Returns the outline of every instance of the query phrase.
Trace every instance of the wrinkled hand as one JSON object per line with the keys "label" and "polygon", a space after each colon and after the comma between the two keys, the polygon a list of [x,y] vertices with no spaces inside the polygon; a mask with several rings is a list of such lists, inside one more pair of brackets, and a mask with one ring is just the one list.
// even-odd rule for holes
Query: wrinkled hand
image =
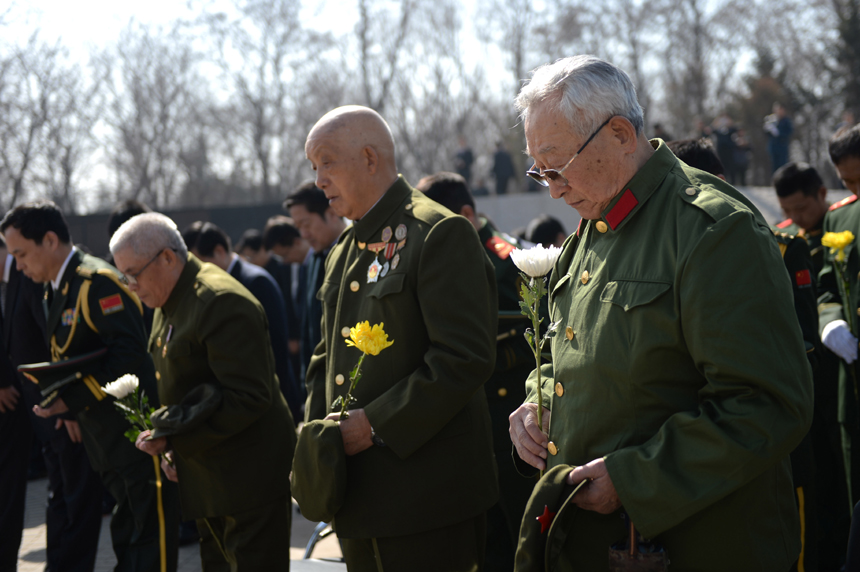
{"label": "wrinkled hand", "polygon": [[585,465],[577,467],[570,472],[567,477],[567,483],[574,486],[587,479],[591,480],[573,498],[571,502],[584,509],[602,514],[611,514],[621,507],[621,502],[606,468],[603,458],[592,461]]}
{"label": "wrinkled hand", "polygon": [[[373,446],[371,435],[371,425],[367,418],[363,409],[358,409],[354,410],[350,410],[348,418],[338,422],[339,427],[344,444],[345,454],[349,456],[359,453]],[[337,412],[328,415],[325,419],[332,419],[337,421],[340,414]]]}
{"label": "wrinkled hand", "polygon": [[851,334],[850,329],[846,321],[842,320],[836,320],[829,323],[823,328],[821,338],[824,345],[848,364],[852,363],[857,359],[858,353],[858,339]]}
{"label": "wrinkled hand", "polygon": [[5,413],[13,411],[16,407],[21,393],[13,386],[10,386],[5,388],[0,388],[0,413]]}
{"label": "wrinkled hand", "polygon": [[161,460],[161,467],[166,476],[170,481],[178,483],[178,474],[175,465],[170,464],[172,460],[171,452],[166,452]]}
{"label": "wrinkled hand", "polygon": [[47,408],[43,408],[37,404],[33,408],[34,413],[38,416],[44,418],[48,418],[52,416],[68,412],[69,410],[67,406],[61,398],[58,398],[52,405]]}
{"label": "wrinkled hand", "polygon": [[73,443],[82,443],[82,437],[80,427],[78,421],[66,420],[58,418],[54,428],[58,430],[65,426],[70,438]]}
{"label": "wrinkled hand", "polygon": [[509,430],[512,441],[520,458],[532,466],[543,471],[546,467],[548,438],[546,434],[549,428],[550,410],[544,407],[542,416],[543,432],[537,426],[537,404],[527,403],[522,405],[509,416],[510,426]]}
{"label": "wrinkled hand", "polygon": [[150,455],[155,456],[159,455],[167,449],[167,438],[165,437],[148,440],[152,433],[149,429],[139,434],[135,442],[135,446],[140,450]]}

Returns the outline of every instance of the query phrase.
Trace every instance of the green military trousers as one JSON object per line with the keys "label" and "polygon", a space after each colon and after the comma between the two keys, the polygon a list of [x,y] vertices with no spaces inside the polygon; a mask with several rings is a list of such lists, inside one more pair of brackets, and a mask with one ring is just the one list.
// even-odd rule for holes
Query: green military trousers
{"label": "green military trousers", "polygon": [[227,516],[202,518],[196,521],[201,537],[200,547],[203,572],[285,572],[289,571],[292,498],[288,495],[274,500],[263,506]]}
{"label": "green military trousers", "polygon": [[395,537],[359,539],[340,539],[345,561],[349,572],[477,572],[483,571],[486,530],[486,515],[482,515],[450,526],[415,534]]}

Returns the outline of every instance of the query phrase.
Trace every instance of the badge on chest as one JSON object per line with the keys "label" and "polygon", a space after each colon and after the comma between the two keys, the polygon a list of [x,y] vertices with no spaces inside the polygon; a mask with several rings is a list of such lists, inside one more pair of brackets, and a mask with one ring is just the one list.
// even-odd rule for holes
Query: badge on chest
{"label": "badge on chest", "polygon": [[[407,229],[404,224],[400,224],[394,232],[390,227],[385,227],[382,232],[381,241],[367,245],[367,249],[375,254],[375,256],[367,271],[367,282],[372,283],[376,282],[387,274],[390,269],[393,270],[400,264],[401,257],[399,252],[405,247],[406,241]],[[378,259],[381,252],[384,258],[384,263]],[[391,242],[393,236],[397,241]]]}
{"label": "badge on chest", "polygon": [[80,316],[76,309],[70,308],[64,311],[61,315],[61,325],[65,327],[71,326],[74,323],[80,323]]}

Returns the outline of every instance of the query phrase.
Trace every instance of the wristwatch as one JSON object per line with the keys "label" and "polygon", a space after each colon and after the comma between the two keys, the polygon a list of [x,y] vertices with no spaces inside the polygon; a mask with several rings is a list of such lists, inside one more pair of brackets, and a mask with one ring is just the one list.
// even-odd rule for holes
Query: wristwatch
{"label": "wristwatch", "polygon": [[371,439],[374,445],[381,447],[385,447],[386,446],[384,442],[376,433],[372,426],[371,427]]}

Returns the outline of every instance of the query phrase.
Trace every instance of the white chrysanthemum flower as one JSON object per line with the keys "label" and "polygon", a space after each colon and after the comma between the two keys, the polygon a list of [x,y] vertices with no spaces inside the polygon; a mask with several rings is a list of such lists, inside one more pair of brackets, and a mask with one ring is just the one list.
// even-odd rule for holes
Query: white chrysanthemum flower
{"label": "white chrysanthemum flower", "polygon": [[510,255],[515,265],[523,272],[531,277],[542,277],[549,273],[561,253],[562,249],[557,247],[552,246],[545,248],[539,244],[529,249],[514,249]]}
{"label": "white chrysanthemum flower", "polygon": [[121,399],[133,393],[139,386],[139,381],[138,377],[132,374],[127,374],[122,376],[113,382],[107,384],[104,388],[104,392],[118,399]]}

